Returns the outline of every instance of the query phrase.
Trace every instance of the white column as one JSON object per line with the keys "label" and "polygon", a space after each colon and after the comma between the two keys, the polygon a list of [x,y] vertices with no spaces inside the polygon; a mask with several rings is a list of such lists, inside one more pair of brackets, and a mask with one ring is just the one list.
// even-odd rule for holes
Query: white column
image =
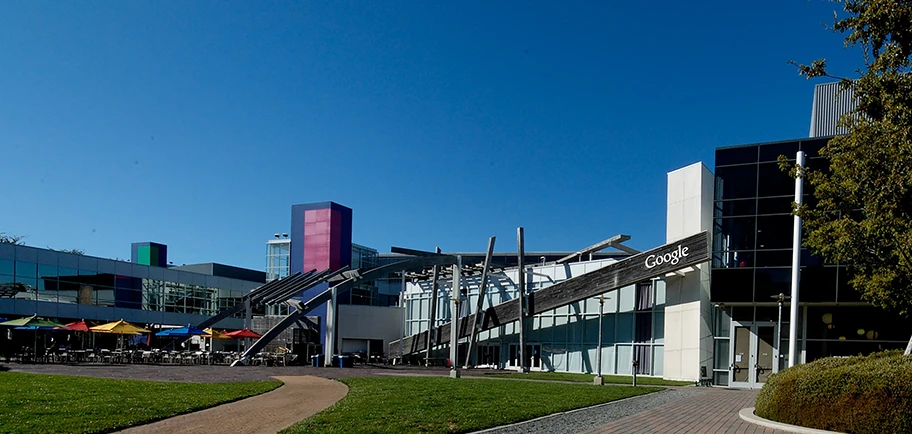
{"label": "white column", "polygon": [[[791,282],[791,294],[789,344],[789,355],[788,366],[791,367],[795,365],[797,357],[798,343],[797,336],[799,295],[801,245],[802,230],[800,216],[795,215],[793,225],[793,247]],[[795,202],[800,206],[803,202],[803,178],[800,169],[795,181]],[[805,156],[804,152],[800,151],[796,153],[796,164],[803,169],[805,165]]]}
{"label": "white column", "polygon": [[452,302],[450,336],[450,365],[451,363],[450,377],[455,378],[460,378],[460,373],[458,359],[458,341],[459,307],[461,300],[461,275],[460,277],[462,261],[461,256],[457,256],[457,263],[453,265],[453,271]]}
{"label": "white column", "polygon": [[325,366],[331,366],[333,357],[335,352],[336,335],[337,327],[337,290],[333,287],[331,294],[331,299],[327,303],[326,334],[326,343],[324,352],[325,362]]}

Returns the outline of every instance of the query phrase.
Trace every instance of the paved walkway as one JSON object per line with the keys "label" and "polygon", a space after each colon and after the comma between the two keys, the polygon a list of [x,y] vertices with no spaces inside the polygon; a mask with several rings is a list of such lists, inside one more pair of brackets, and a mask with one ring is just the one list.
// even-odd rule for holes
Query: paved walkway
{"label": "paved walkway", "polygon": [[140,426],[121,431],[125,434],[147,434],[170,433],[202,434],[209,433],[254,434],[273,434],[330,406],[345,396],[348,390],[347,386],[339,382],[311,376],[276,376],[284,385],[270,392],[230,403]]}
{"label": "paved walkway", "polygon": [[743,421],[738,416],[739,409],[753,407],[758,391],[732,390],[716,388],[694,388],[699,392],[685,398],[676,400],[652,409],[618,419],[594,429],[589,433],[614,433],[635,434],[646,433],[743,434],[761,433],[768,434],[779,434],[783,431],[766,428]]}

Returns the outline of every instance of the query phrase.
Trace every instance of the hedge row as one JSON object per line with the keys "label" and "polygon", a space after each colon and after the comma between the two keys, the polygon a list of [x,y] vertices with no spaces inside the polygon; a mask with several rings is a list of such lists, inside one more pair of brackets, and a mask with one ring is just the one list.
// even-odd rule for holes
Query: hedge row
{"label": "hedge row", "polygon": [[912,433],[912,356],[903,357],[900,351],[887,351],[864,356],[841,358],[828,358],[790,368],[770,377],[758,396],[755,413],[760,417],[785,423],[820,429],[859,434],[864,433]]}

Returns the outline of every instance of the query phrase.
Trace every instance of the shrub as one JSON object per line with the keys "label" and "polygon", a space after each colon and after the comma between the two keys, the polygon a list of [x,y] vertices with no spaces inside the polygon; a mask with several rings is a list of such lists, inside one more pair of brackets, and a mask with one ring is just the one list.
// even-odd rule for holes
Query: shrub
{"label": "shrub", "polygon": [[887,351],[864,356],[841,358],[828,358],[790,368],[770,377],[758,396],[755,413],[760,417],[785,423],[820,429],[860,434],[865,433],[912,432],[912,356],[903,357],[901,351]]}

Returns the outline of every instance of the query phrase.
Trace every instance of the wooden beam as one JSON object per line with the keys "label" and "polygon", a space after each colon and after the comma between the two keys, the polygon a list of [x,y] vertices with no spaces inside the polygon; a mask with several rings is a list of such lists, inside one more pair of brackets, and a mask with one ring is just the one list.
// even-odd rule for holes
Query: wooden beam
{"label": "wooden beam", "polygon": [[[529,315],[535,315],[610,291],[657,277],[710,260],[709,234],[705,231],[698,234],[650,250],[611,264],[599,269],[534,292],[529,295]],[[520,297],[486,309],[483,313],[481,330],[489,330],[520,319],[521,310]],[[426,344],[426,334],[405,337],[404,346],[406,352],[414,352],[424,349]],[[477,313],[460,319],[456,324],[459,330],[459,337],[469,337],[469,324],[473,324]],[[436,336],[437,344],[448,343],[452,321],[437,328]]]}

